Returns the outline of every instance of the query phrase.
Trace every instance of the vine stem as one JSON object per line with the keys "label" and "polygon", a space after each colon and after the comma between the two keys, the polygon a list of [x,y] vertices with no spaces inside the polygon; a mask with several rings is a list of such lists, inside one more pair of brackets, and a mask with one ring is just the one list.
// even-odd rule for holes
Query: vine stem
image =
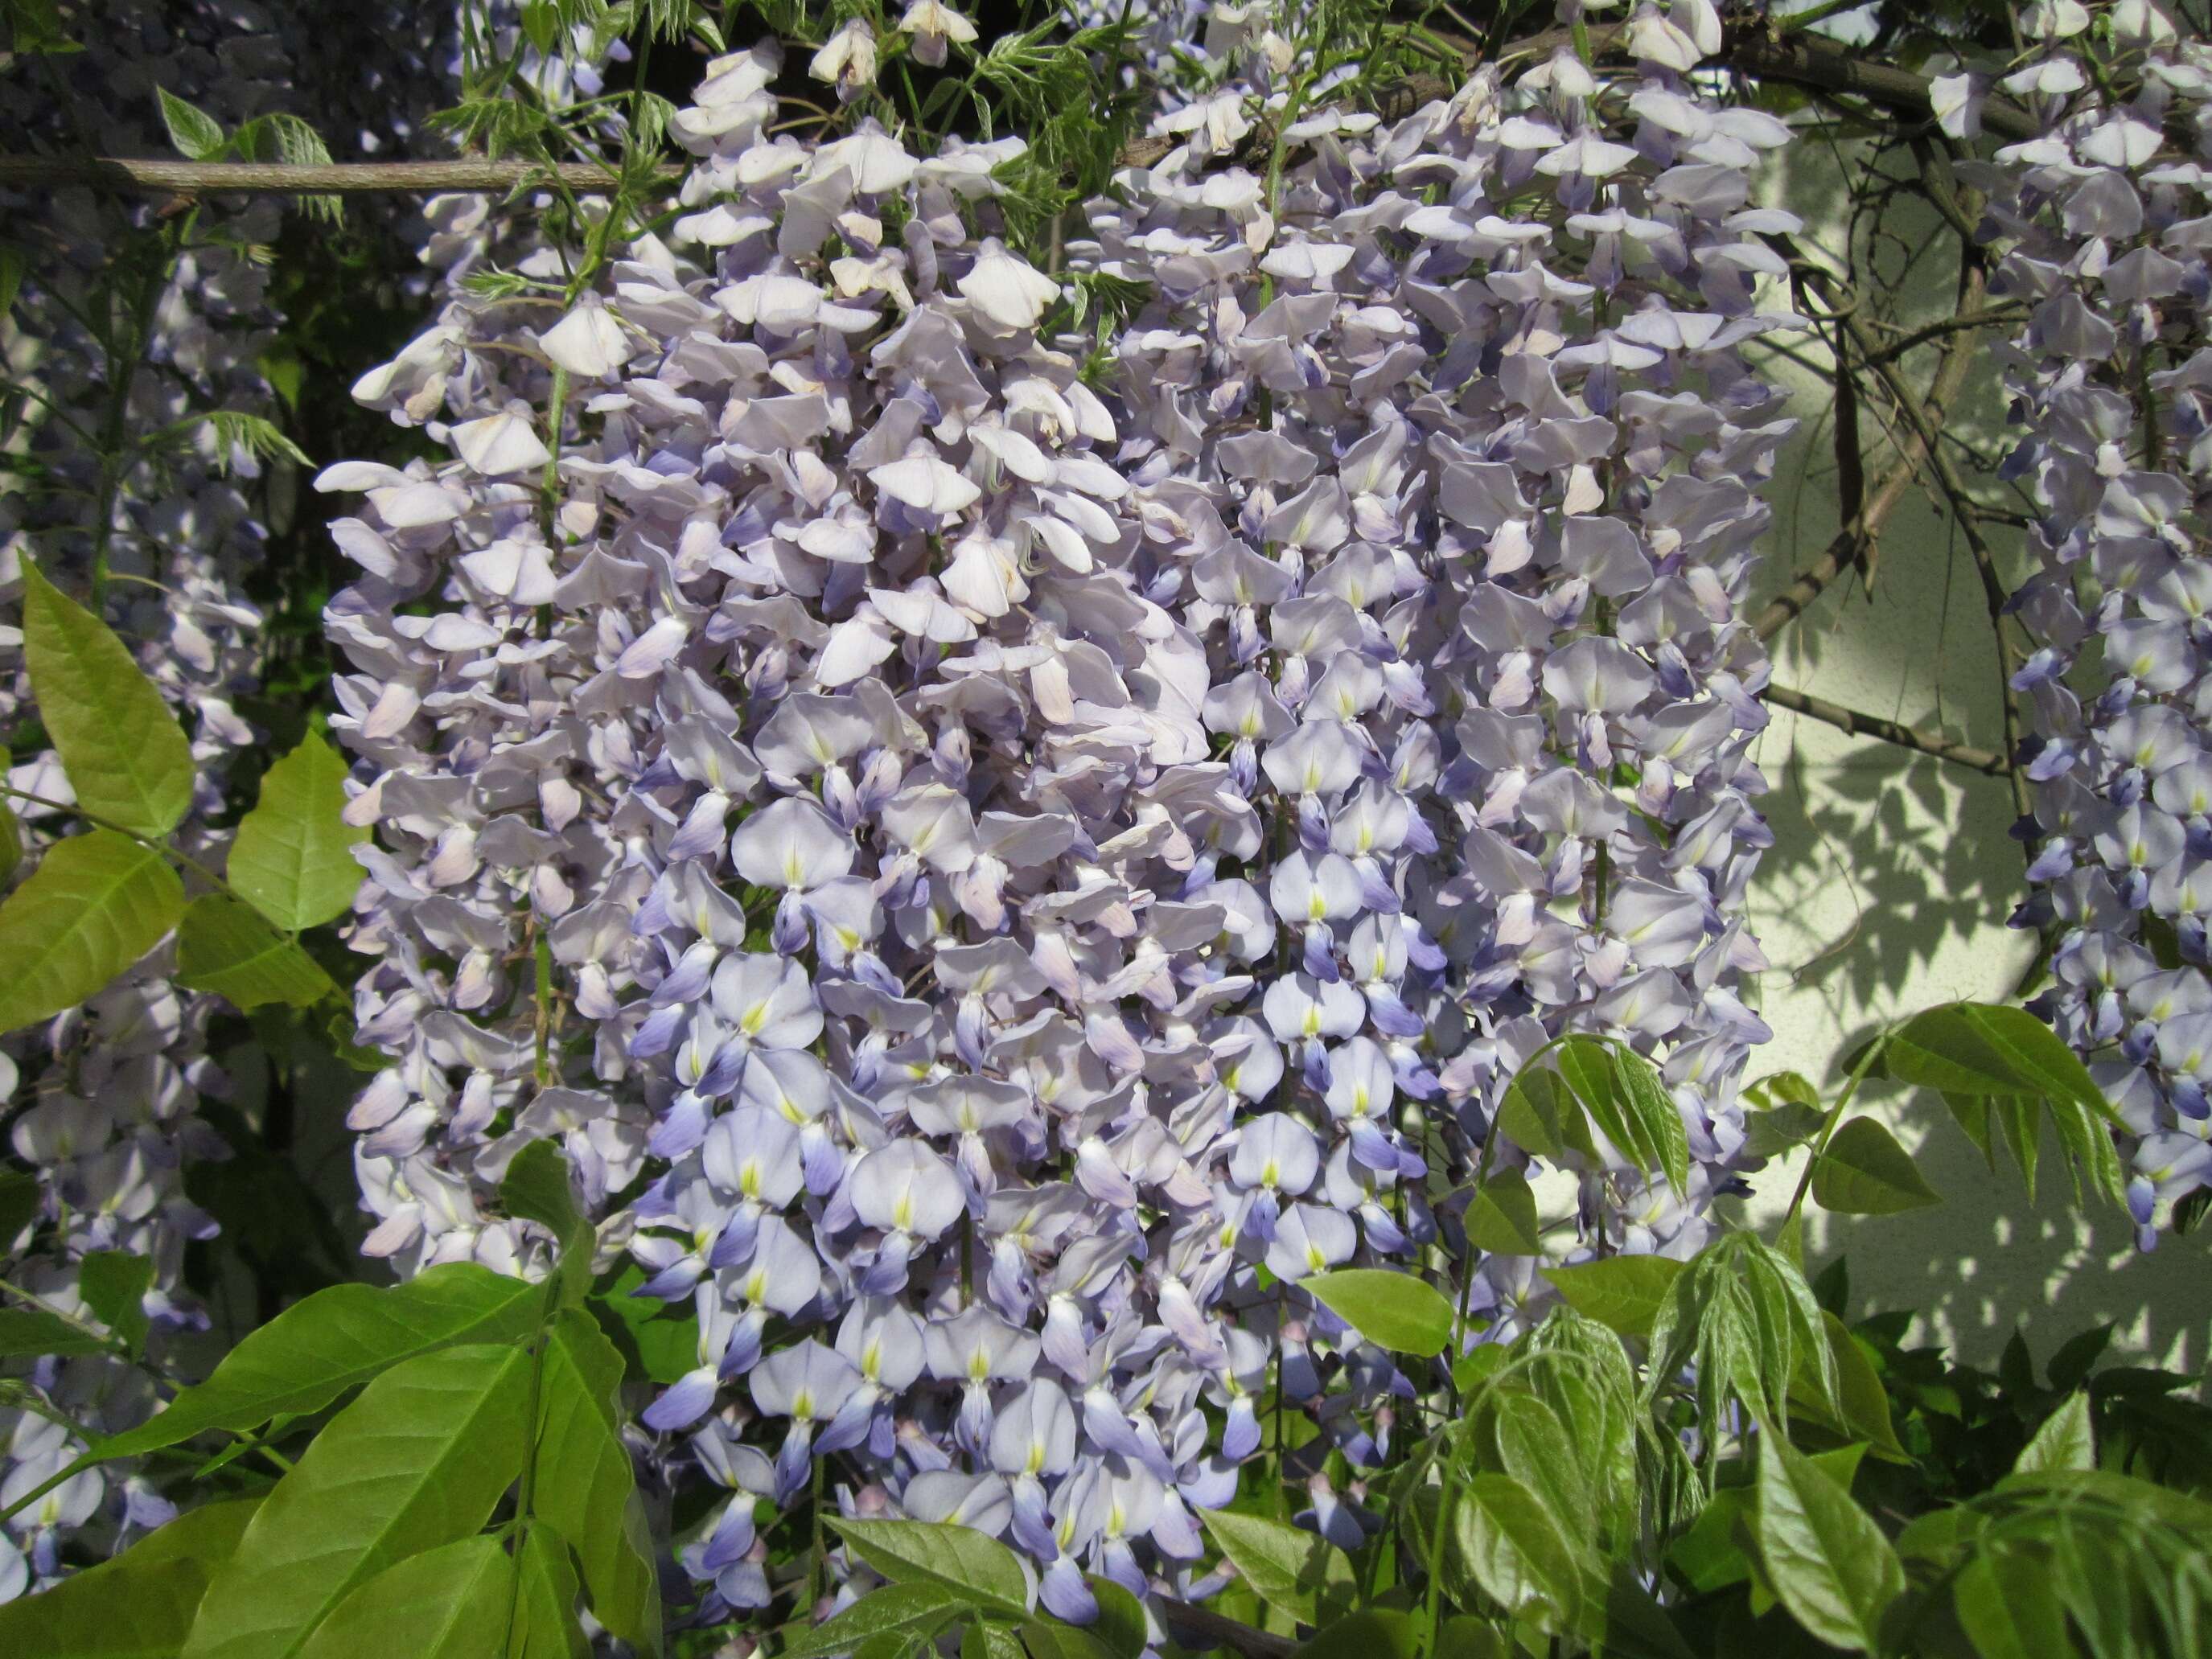
{"label": "vine stem", "polygon": [[229,896],[241,902],[246,902],[222,875],[194,856],[160,839],[136,831],[72,803],[61,801],[5,785],[0,785],[0,795],[55,810],[72,813],[94,827],[121,835],[194,871]]}

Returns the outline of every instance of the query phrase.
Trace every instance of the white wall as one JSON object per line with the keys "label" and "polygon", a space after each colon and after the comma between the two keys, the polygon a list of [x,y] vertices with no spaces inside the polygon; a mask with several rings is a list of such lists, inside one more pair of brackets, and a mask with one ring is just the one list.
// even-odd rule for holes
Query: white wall
{"label": "white wall", "polygon": [[[1760,985],[1762,1011],[1777,1035],[1751,1070],[1799,1070],[1832,1091],[1839,1082],[1834,1059],[1887,1019],[1946,1000],[2008,999],[2028,964],[2033,940],[2004,924],[2025,888],[2008,783],[1778,709],[1754,755],[1772,787],[1764,805],[1776,836],[1752,898],[1754,927],[1773,964]],[[2118,1340],[2154,1362],[2201,1371],[2212,1334],[2212,1226],[2139,1256],[2124,1214],[2076,1215],[2063,1166],[2047,1150],[2038,1201],[2029,1205],[2008,1158],[1992,1174],[1938,1100],[1890,1085],[1870,1085],[1860,1098],[1889,1122],[1947,1203],[1905,1216],[1860,1218],[1811,1214],[1808,1255],[1849,1255],[1855,1312],[1906,1307],[1925,1310],[1921,1334],[1954,1343],[1961,1358],[1990,1364],[2017,1325],[2039,1364],[2066,1335],[2110,1319],[2121,1323]],[[1917,492],[1902,501],[1884,533],[1871,600],[1854,574],[1771,643],[1775,683],[1996,750],[2002,747],[1996,648],[1971,559],[1930,498]],[[1777,527],[1761,570],[1761,603],[1818,554],[1838,527],[1830,387],[1814,372],[1780,365],[1802,422],[1776,477]],[[1794,149],[1795,173],[1781,191],[1833,249],[1837,167],[1821,144]],[[1985,336],[1981,363],[1948,428],[1986,448],[1999,441],[2002,406]],[[1915,319],[1948,313],[1957,256],[1946,238],[1919,256],[1905,289]],[[1762,1176],[1753,1217],[1778,1216],[1802,1164]],[[1876,411],[1862,410],[1868,475],[1877,476],[1890,454]],[[1927,240],[1932,215],[1893,214],[1881,228],[1909,248]],[[1925,354],[1907,367],[1913,384],[1923,384],[1932,360]],[[1996,528],[2007,556],[2017,556],[2019,532]],[[1809,336],[1799,339],[1819,366],[1828,358]]]}

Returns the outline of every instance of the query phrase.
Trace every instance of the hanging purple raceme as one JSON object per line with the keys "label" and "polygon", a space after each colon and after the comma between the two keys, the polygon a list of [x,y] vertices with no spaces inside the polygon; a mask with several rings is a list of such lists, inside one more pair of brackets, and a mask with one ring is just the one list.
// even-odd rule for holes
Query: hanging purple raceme
{"label": "hanging purple raceme", "polygon": [[[1691,1252],[1744,1157],[1737,1079],[1763,1027],[1732,988],[1760,962],[1739,914],[1765,833],[1753,805],[1763,655],[1738,616],[1783,419],[1739,347],[1784,322],[1753,305],[1786,216],[1750,207],[1747,173],[1784,132],[1690,82],[1712,14],[1682,3],[1637,18],[1638,73],[1598,80],[1570,55],[1383,125],[1307,97],[1276,186],[1224,155],[1289,70],[1273,33],[1216,35],[1224,82],[1160,116],[1177,147],[1087,210],[1058,276],[1009,246],[997,198],[1018,139],[918,155],[868,121],[815,143],[777,133],[773,47],[723,58],[669,130],[696,158],[665,240],[641,237],[572,305],[553,255],[520,267],[536,290],[453,297],[436,325],[358,389],[448,452],[400,468],[343,462],[320,481],[364,497],[337,541],[364,573],[329,611],[372,880],[356,922],[362,1034],[392,1059],[354,1110],[372,1249],[407,1269],[461,1257],[534,1270],[543,1232],[497,1215],[495,1180],[526,1139],[556,1138],[644,1293],[698,1313],[697,1365],[643,1413],[732,1498],[681,1551],[712,1619],[769,1601],[755,1501],[795,1502],[824,1458],[841,1507],[978,1526],[1024,1551],[1055,1613],[1093,1616],[1086,1574],[1200,1594],[1198,1510],[1225,1504],[1263,1436],[1255,1401],[1277,1382],[1359,1468],[1387,1455],[1396,1400],[1428,1388],[1295,1288],[1343,1264],[1419,1266],[1460,1236],[1429,1210],[1430,1172],[1468,1166],[1514,1066],[1562,1031],[1611,1035],[1661,1057],[1698,1164],[1687,1192],[1616,1161],[1581,1173],[1585,1248]],[[1067,325],[1073,292],[1147,295],[1103,344]],[[1533,1281],[1528,1261],[1484,1266],[1476,1303],[1504,1332]],[[825,82],[864,83],[878,44],[850,24],[812,60]],[[1364,1512],[1314,1462],[1310,1524],[1355,1542]]]}
{"label": "hanging purple raceme", "polygon": [[[2045,136],[2004,148],[1973,177],[1990,191],[1988,221],[2002,250],[1990,289],[2028,305],[2030,317],[2003,356],[2014,419],[2026,429],[2002,469],[2035,503],[2030,544],[2040,565],[2013,604],[2039,647],[2014,678],[2033,724],[2025,768],[2034,797],[2034,892],[2014,921],[2051,933],[2050,985],[2032,1004],[2081,1052],[2127,1127],[2128,1202],[2146,1250],[2177,1201],[2212,1183],[2212,995],[2206,927],[2212,912],[2212,703],[2204,617],[2212,589],[2203,511],[2212,481],[2212,356],[2201,344],[2211,291],[2212,61],[2165,9],[2138,0],[2111,8],[2108,31],[2091,33],[2089,13],[2067,0],[2022,12],[2029,60],[1996,85],[2036,115]],[[1969,87],[1956,120],[1974,118]]]}

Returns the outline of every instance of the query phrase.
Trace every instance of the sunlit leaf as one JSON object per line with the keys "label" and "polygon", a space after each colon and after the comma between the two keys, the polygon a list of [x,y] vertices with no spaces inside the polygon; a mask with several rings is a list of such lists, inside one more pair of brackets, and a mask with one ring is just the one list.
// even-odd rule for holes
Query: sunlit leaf
{"label": "sunlit leaf", "polygon": [[1300,1281],[1298,1286],[1352,1326],[1367,1340],[1394,1351],[1426,1358],[1441,1352],[1450,1340],[1454,1315],[1452,1305],[1433,1285],[1407,1272],[1369,1268],[1349,1268],[1314,1275]]}
{"label": "sunlit leaf", "polygon": [[319,1623],[356,1587],[404,1558],[468,1537],[482,1528],[500,1498],[520,1474],[526,1454],[530,1355],[519,1346],[470,1345],[422,1355],[383,1372],[325,1427],[264,1502],[233,1556],[211,1580],[181,1659],[291,1659]]}
{"label": "sunlit leaf", "polygon": [[0,904],[0,959],[9,969],[0,978],[0,1032],[45,1020],[92,997],[147,953],[175,926],[185,908],[182,884],[161,853],[114,831],[97,830],[62,840],[46,849],[33,875]]}
{"label": "sunlit leaf", "polygon": [[78,804],[87,814],[127,831],[151,837],[164,836],[183,819],[193,799],[195,771],[189,742],[164,700],[107,624],[62,593],[27,562],[23,566],[23,645],[25,659],[43,720]]}
{"label": "sunlit leaf", "polygon": [[240,822],[228,856],[226,875],[234,890],[277,927],[294,932],[320,925],[347,911],[365,875],[349,849],[370,832],[343,822],[345,764],[321,736],[311,732],[295,750],[272,764],[264,775],[256,806]]}

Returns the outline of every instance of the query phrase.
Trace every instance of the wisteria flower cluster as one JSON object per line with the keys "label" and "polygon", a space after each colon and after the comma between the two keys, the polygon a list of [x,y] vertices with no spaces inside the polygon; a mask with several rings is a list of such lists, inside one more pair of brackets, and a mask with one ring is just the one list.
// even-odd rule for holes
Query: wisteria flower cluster
{"label": "wisteria flower cluster", "polygon": [[[179,252],[164,250],[152,204],[127,205],[70,187],[19,221],[41,235],[4,338],[10,373],[35,379],[46,401],[28,412],[21,448],[37,467],[33,488],[0,495],[0,592],[19,599],[26,556],[80,595],[100,571],[107,615],[186,726],[198,769],[195,803],[179,843],[200,857],[217,857],[224,774],[254,732],[236,706],[257,679],[262,613],[244,590],[265,537],[245,489],[260,471],[256,453],[202,418],[211,410],[266,414],[276,398],[258,362],[273,337],[265,269],[246,252],[274,238],[281,203],[201,208]],[[178,987],[167,942],[88,1003],[0,1048],[0,1090],[15,1105],[9,1145],[42,1186],[41,1248],[15,1270],[21,1287],[51,1306],[90,1319],[76,1288],[79,1263],[92,1251],[129,1251],[155,1264],[147,1304],[157,1366],[175,1334],[205,1328],[208,1316],[179,1283],[185,1243],[212,1235],[215,1222],[185,1195],[185,1164],[228,1155],[222,1139],[195,1114],[201,1097],[229,1091],[205,1044],[216,998]],[[11,107],[0,126],[6,149],[20,153],[94,142],[108,155],[163,155],[169,148],[155,107],[157,82],[233,123],[292,95],[283,60],[222,8],[109,5],[88,49],[51,60],[69,102],[43,109],[56,130],[33,130],[31,111]],[[156,1396],[144,1370],[98,1354],[38,1359],[25,1378],[46,1408],[0,1407],[7,1437],[0,1504],[41,1485],[84,1449],[71,1425],[114,1433],[150,1413]],[[173,1512],[136,1474],[84,1471],[0,1531],[0,1600],[56,1576],[73,1538],[107,1548]],[[0,626],[0,720],[32,719],[18,629]],[[71,799],[51,752],[11,766],[9,787],[49,801]],[[21,798],[10,803],[36,849],[70,815]],[[112,326],[109,341],[89,331],[90,319]]]}
{"label": "wisteria flower cluster", "polygon": [[2153,0],[2130,0],[2110,10],[2108,39],[2091,39],[2089,12],[2072,0],[2051,0],[2021,15],[2027,59],[1997,85],[2034,112],[2045,136],[2002,149],[1980,174],[1990,189],[1989,228],[2005,246],[1993,284],[2032,308],[2004,361],[2014,418],[2025,429],[2003,471],[2033,493],[2038,517],[2029,539],[2041,568],[2014,602],[2040,647],[2013,681],[2032,711],[2036,892],[2014,922],[2053,932],[2051,986],[2033,1004],[2081,1051],[2131,1132],[2128,1198],[2144,1249],[2176,1201],[2212,1182],[2212,1002],[2206,927],[2212,904],[2212,763],[2204,596],[2212,592],[2203,514],[2212,483],[2212,354],[2202,343],[2212,283],[2212,52]]}
{"label": "wisteria flower cluster", "polygon": [[[586,289],[550,249],[520,261],[510,291],[453,290],[435,325],[356,390],[442,447],[446,459],[336,465],[318,482],[363,500],[336,533],[362,574],[329,609],[370,878],[355,925],[361,1035],[392,1058],[352,1112],[374,1254],[534,1270],[546,1242],[490,1201],[520,1146],[554,1138],[645,1295],[697,1310],[698,1364],[642,1417],[732,1498],[682,1553],[713,1618],[769,1600],[756,1499],[787,1506],[834,1465],[833,1500],[850,1513],[959,1520],[1019,1545],[1055,1613],[1091,1616],[1087,1573],[1191,1591],[1200,1510],[1224,1504],[1264,1436],[1254,1402],[1272,1384],[1318,1421],[1308,1522],[1356,1543],[1364,1510],[1323,1476],[1322,1451],[1375,1467],[1417,1378],[1295,1289],[1317,1270],[1470,1255],[1441,1195],[1476,1158],[1507,1077],[1555,1035],[1589,1030],[1659,1054],[1697,1161],[1688,1191],[1611,1154],[1578,1171],[1577,1248],[1691,1254],[1747,1161],[1737,1080],[1764,1028],[1734,988],[1761,961],[1738,913],[1767,834],[1755,808],[1763,654],[1736,613],[1767,512],[1759,490],[1789,425],[1740,347],[1792,319],[1755,305],[1788,216],[1751,206],[1747,172],[1787,134],[1770,116],[1720,106],[1689,74],[1719,30],[1704,0],[1638,13],[1633,74],[1599,76],[1567,52],[1508,82],[1492,71],[1394,125],[1310,98],[1266,177],[1233,159],[1257,112],[1287,104],[1289,63],[1256,11],[1213,36],[1214,89],[1159,117],[1176,147],[1089,207],[1059,271],[1009,245],[995,198],[1016,138],[917,154],[867,118],[811,143],[777,131],[773,46],[721,58],[669,131],[696,158],[665,238],[636,234]],[[1516,1330],[1534,1262],[1486,1259],[1472,1293],[1494,1337]],[[854,23],[812,61],[826,82],[865,85],[876,42]],[[1104,334],[1073,328],[1075,295],[1146,296]],[[908,24],[962,39],[938,6]]]}

